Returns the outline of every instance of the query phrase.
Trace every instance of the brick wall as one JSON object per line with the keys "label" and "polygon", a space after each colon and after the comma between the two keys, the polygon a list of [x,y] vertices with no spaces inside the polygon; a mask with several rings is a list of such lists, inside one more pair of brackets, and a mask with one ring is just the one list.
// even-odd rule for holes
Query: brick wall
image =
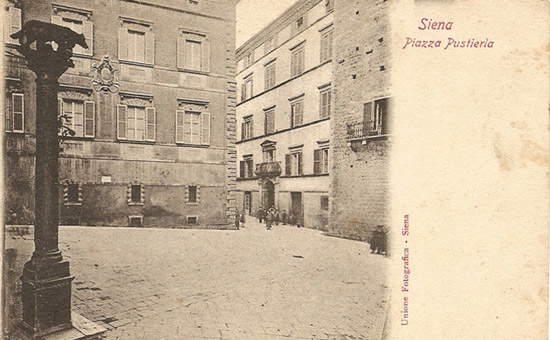
{"label": "brick wall", "polygon": [[388,12],[388,1],[372,0],[354,1],[340,0],[335,2],[334,45],[335,54],[334,83],[335,110],[331,120],[331,175],[330,232],[352,238],[365,239],[376,225],[385,224],[388,216],[389,201],[388,192],[389,150],[392,142],[386,137],[372,140],[356,141],[348,145],[346,124],[353,121],[362,121],[364,103],[383,97],[389,96],[390,48],[389,40],[390,34]]}

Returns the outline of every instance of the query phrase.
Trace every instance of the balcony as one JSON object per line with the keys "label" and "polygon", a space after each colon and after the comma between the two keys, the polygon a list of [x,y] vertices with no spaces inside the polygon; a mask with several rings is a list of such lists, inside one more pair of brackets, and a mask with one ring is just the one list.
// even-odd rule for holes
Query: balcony
{"label": "balcony", "polygon": [[259,177],[276,177],[280,175],[281,173],[281,167],[279,162],[265,162],[256,165],[255,174]]}
{"label": "balcony", "polygon": [[347,124],[347,141],[372,138],[378,137],[387,136],[388,134],[387,128],[383,124],[379,124],[375,125],[373,121],[361,121]]}

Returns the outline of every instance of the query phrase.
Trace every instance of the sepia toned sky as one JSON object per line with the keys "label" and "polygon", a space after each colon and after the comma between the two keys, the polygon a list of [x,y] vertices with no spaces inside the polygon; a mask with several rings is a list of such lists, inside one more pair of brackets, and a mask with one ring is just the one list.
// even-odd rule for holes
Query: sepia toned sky
{"label": "sepia toned sky", "polygon": [[275,1],[271,0],[240,0],[237,5],[236,10],[236,14],[237,18],[236,23],[237,28],[236,37],[236,47],[238,47],[260,30],[270,23],[298,0],[279,0]]}

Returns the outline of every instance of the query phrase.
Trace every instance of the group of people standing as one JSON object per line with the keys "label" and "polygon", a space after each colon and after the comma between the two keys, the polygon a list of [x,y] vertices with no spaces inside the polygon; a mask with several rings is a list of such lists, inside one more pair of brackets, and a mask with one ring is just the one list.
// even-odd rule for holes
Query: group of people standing
{"label": "group of people standing", "polygon": [[280,211],[273,206],[265,210],[262,206],[257,211],[257,218],[260,223],[266,223],[266,229],[270,230],[272,228],[273,224],[278,225],[280,222],[284,225],[288,224],[291,225],[296,225],[300,228],[300,224],[297,221],[296,217],[291,211],[289,215],[285,210]]}

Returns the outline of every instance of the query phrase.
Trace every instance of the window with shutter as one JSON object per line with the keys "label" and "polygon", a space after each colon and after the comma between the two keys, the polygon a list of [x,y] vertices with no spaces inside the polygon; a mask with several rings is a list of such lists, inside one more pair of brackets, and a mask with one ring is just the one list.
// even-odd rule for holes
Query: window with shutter
{"label": "window with shutter", "polygon": [[130,61],[138,63],[142,63],[151,65],[154,64],[155,52],[155,35],[153,31],[152,26],[148,23],[127,20],[123,20],[119,29],[118,46],[118,54],[119,60]]}
{"label": "window with shutter", "polygon": [[323,31],[321,34],[321,41],[320,62],[324,62],[331,59],[332,57],[333,32],[331,28],[330,30]]}
{"label": "window with shutter", "polygon": [[176,115],[176,143],[192,144],[197,145],[209,145],[211,133],[210,132],[210,113],[191,110],[177,110]]}
{"label": "window with shutter", "polygon": [[196,71],[209,72],[210,66],[210,42],[206,35],[202,33],[182,31],[181,35],[177,37],[177,68]]}
{"label": "window with shutter", "polygon": [[291,175],[292,167],[292,155],[290,154],[286,154],[285,157],[285,175],[289,176]]}
{"label": "window with shutter", "polygon": [[265,129],[264,133],[267,134],[273,133],[275,130],[275,126],[274,128],[275,123],[274,118],[274,110],[269,110],[265,112]]}
{"label": "window with shutter", "polygon": [[95,103],[92,101],[85,101],[84,106],[84,137],[94,137],[95,133]]}
{"label": "window with shutter", "polygon": [[12,123],[12,127],[11,131],[15,132],[24,133],[24,94],[20,93],[12,93],[12,101],[11,105],[12,111],[11,110]]}
{"label": "window with shutter", "polygon": [[275,73],[276,67],[276,62],[272,62],[266,66],[265,67],[265,77],[264,75],[265,81],[265,90],[268,90],[274,87],[276,83]]}
{"label": "window with shutter", "polygon": [[291,127],[295,127],[303,124],[303,100],[299,100],[291,103]]}
{"label": "window with shutter", "polygon": [[364,121],[363,130],[363,134],[366,136],[370,135],[374,129],[373,128],[373,116],[372,118],[373,109],[372,111],[373,106],[373,102],[369,102],[364,104],[363,121]]}
{"label": "window with shutter", "polygon": [[313,170],[314,174],[320,174],[321,172],[321,151],[319,148],[318,150],[314,150],[314,168]]}
{"label": "window with shutter", "polygon": [[240,166],[239,168],[240,172],[239,171],[240,176],[238,177],[243,178],[245,177],[245,164],[246,164],[244,160],[239,162]]}
{"label": "window with shutter", "polygon": [[320,93],[320,118],[326,118],[330,116],[331,110],[331,89],[329,88],[327,89],[323,89]]}
{"label": "window with shutter", "polygon": [[20,30],[22,26],[22,14],[21,9],[12,6],[8,6],[8,11],[4,25],[5,33],[5,42],[18,45],[19,43],[18,39],[14,39],[10,37],[10,35]]}
{"label": "window with shutter", "polygon": [[204,145],[209,145],[210,143],[210,122],[211,124],[210,118],[210,114],[207,112],[202,112],[201,117],[201,133],[202,131],[201,138],[201,144]]}
{"label": "window with shutter", "polygon": [[252,160],[251,158],[246,160],[247,173],[247,177],[251,178],[254,177],[254,169],[253,158]]}
{"label": "window with shutter", "polygon": [[120,139],[127,139],[127,106],[123,105],[118,105],[117,108],[117,138]]}
{"label": "window with shutter", "polygon": [[147,107],[146,110],[146,137],[145,139],[149,141],[155,141],[156,135],[156,109],[153,107]]}
{"label": "window with shutter", "polygon": [[305,44],[301,44],[300,46],[294,48],[291,52],[291,77],[293,77],[299,75],[304,72],[305,48]]}
{"label": "window with shutter", "polygon": [[59,104],[59,109],[65,116],[63,123],[64,126],[70,129],[75,133],[70,136],[93,138],[95,135],[95,102],[91,101],[74,100],[72,99],[60,98],[58,102]]}

